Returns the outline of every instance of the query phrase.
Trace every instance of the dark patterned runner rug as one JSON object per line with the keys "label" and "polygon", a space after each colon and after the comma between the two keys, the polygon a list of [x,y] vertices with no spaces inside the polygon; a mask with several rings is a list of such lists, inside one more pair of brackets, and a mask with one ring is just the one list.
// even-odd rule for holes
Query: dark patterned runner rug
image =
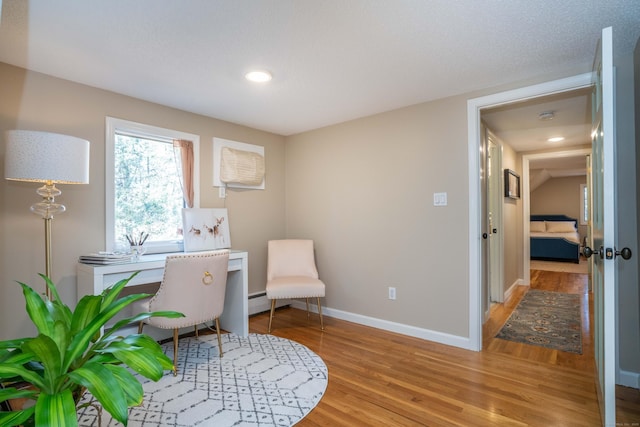
{"label": "dark patterned runner rug", "polygon": [[509,318],[496,337],[501,339],[549,348],[572,353],[582,354],[582,332],[580,305],[580,295],[536,290],[529,290]]}

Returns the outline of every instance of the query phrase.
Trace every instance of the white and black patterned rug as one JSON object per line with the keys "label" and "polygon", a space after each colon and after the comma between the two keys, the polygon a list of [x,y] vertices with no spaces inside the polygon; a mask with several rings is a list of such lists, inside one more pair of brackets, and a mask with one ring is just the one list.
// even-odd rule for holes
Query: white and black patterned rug
{"label": "white and black patterned rug", "polygon": [[[291,426],[303,418],[318,404],[327,386],[328,370],[322,359],[306,347],[293,341],[269,335],[251,334],[245,339],[232,334],[224,334],[222,338],[224,356],[220,360],[216,334],[181,339],[179,345],[177,378],[170,371],[157,383],[140,376],[145,392],[143,405],[130,409],[128,427],[252,426]],[[79,411],[79,426],[98,426],[96,408],[90,407]],[[106,411],[102,411],[102,427],[120,426]],[[173,357],[173,342],[162,345],[169,357]],[[89,394],[84,399],[92,399]]]}

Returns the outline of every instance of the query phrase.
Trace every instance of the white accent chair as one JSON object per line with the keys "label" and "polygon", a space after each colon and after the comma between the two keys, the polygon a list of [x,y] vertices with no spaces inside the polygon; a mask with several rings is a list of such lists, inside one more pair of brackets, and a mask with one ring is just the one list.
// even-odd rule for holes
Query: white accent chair
{"label": "white accent chair", "polygon": [[266,292],[267,298],[271,300],[271,306],[268,331],[270,334],[276,302],[279,299],[306,298],[307,314],[309,318],[309,298],[317,298],[318,313],[320,318],[321,329],[324,330],[320,298],[325,297],[325,285],[319,278],[314,258],[313,240],[287,239],[289,240],[272,240],[268,242],[268,259]]}
{"label": "white accent chair", "polygon": [[220,331],[219,318],[223,314],[228,267],[229,250],[171,255],[167,256],[165,266],[163,278],[157,293],[153,296],[142,300],[136,301],[133,308],[135,313],[171,310],[183,313],[185,317],[176,318],[152,317],[140,322],[137,332],[141,333],[145,324],[164,329],[173,329],[174,357],[174,376],[177,376],[178,332],[179,328],[194,326],[196,338],[198,338],[198,325],[204,323],[215,320],[218,340],[220,357],[223,355]]}

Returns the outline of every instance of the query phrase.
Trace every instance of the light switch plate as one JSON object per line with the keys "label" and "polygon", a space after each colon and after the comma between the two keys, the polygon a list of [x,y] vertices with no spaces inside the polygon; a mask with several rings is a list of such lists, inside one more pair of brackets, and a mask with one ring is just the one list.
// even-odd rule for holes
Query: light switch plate
{"label": "light switch plate", "polygon": [[445,192],[442,192],[438,193],[434,193],[434,206],[447,206],[447,193]]}

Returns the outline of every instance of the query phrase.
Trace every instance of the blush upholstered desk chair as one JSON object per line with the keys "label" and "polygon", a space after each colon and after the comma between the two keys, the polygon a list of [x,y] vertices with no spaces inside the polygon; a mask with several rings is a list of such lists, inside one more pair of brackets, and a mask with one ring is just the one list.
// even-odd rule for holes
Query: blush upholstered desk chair
{"label": "blush upholstered desk chair", "polygon": [[268,256],[266,294],[271,301],[271,306],[268,331],[270,334],[276,301],[277,299],[306,298],[307,313],[309,318],[309,298],[317,298],[318,313],[320,318],[321,329],[324,330],[320,298],[325,296],[325,285],[319,278],[314,258],[313,240],[272,240],[268,242]]}
{"label": "blush upholstered desk chair", "polygon": [[177,375],[178,333],[179,328],[194,326],[197,339],[198,336],[198,325],[215,319],[219,347],[220,357],[223,355],[219,322],[219,318],[223,312],[225,297],[229,254],[228,250],[172,255],[167,256],[165,266],[163,278],[157,293],[153,296],[136,302],[134,306],[134,312],[145,312],[171,310],[183,313],[185,317],[175,318],[153,317],[146,319],[139,324],[138,333],[142,332],[144,323],[162,329],[173,329],[174,355],[174,376]]}

